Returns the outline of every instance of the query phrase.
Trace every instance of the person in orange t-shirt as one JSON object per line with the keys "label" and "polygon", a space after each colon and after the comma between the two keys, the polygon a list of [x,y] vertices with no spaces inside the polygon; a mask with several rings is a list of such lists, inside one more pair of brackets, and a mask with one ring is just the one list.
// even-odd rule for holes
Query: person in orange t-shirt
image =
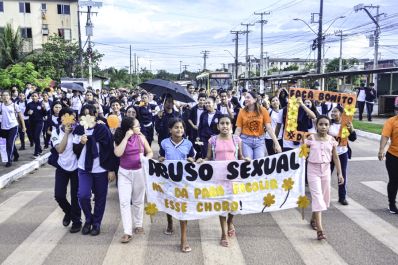
{"label": "person in orange t-shirt", "polygon": [[[387,186],[387,190],[389,203],[389,209],[390,213],[394,214],[398,214],[398,210],[395,202],[397,194],[398,188],[398,96],[395,101],[395,112],[396,116],[388,119],[385,123],[382,132],[378,156],[379,160],[381,161],[386,157],[386,166],[388,173],[389,177],[389,181]],[[386,154],[385,153],[385,148],[389,139],[391,142]]]}
{"label": "person in orange t-shirt", "polygon": [[243,155],[252,159],[256,159],[264,157],[266,148],[265,147],[265,128],[273,141],[276,153],[280,153],[281,149],[280,145],[271,126],[271,119],[267,110],[258,103],[256,92],[248,92],[245,97],[245,108],[240,110],[237,120],[235,134],[241,137],[243,146]]}

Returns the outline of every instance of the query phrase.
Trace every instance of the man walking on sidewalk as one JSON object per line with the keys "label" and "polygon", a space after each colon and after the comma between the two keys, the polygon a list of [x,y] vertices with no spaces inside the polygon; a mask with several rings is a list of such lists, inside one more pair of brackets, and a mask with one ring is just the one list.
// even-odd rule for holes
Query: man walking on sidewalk
{"label": "man walking on sidewalk", "polygon": [[360,87],[355,88],[357,89],[357,104],[359,112],[359,120],[362,121],[364,108],[365,105],[366,93],[365,83],[361,82]]}

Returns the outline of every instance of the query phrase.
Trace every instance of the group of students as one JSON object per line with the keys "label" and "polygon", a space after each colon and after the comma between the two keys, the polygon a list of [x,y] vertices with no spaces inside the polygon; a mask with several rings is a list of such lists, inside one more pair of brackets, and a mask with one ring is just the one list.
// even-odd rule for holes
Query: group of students
{"label": "group of students", "polygon": [[[152,145],[155,129],[158,135],[159,153],[159,161],[170,160],[186,160],[190,162],[200,163],[210,160],[232,160],[241,159],[250,160],[298,148],[302,143],[287,141],[282,138],[286,116],[287,92],[283,91],[269,100],[266,96],[259,96],[253,91],[241,91],[240,99],[230,91],[212,89],[209,97],[204,91],[196,91],[192,85],[188,85],[187,90],[198,103],[190,104],[174,101],[171,95],[165,95],[157,101],[149,93],[134,91],[130,93],[112,90],[107,93],[96,93],[89,91],[83,96],[76,93],[69,97],[62,91],[50,106],[50,114],[51,126],[49,130],[52,146],[50,159],[56,167],[55,178],[55,199],[64,212],[63,226],[72,225],[69,232],[96,235],[100,233],[101,223],[105,209],[108,183],[117,177],[117,182],[124,233],[120,241],[127,244],[132,238],[133,234],[143,234],[143,216],[145,189],[145,181],[140,156],[153,157]],[[330,205],[330,178],[334,165],[337,169],[339,181],[339,200],[341,204],[346,205],[347,160],[350,154],[349,147],[338,146],[336,140],[341,124],[342,108],[338,106],[330,106],[300,99],[298,130],[311,131],[315,134],[305,142],[310,148],[307,177],[312,199],[313,215],[311,225],[317,232],[317,239],[326,239],[321,222],[321,213]],[[47,105],[42,94],[40,102],[38,92],[32,91],[29,96],[31,100],[24,112],[29,116],[30,126],[42,130]],[[228,237],[234,236],[235,232],[232,214],[220,216],[221,232],[220,244],[226,248],[229,244]],[[11,114],[2,117],[2,130],[4,121],[17,114],[21,116],[17,103],[11,107],[10,94],[3,92],[3,104],[1,110]],[[181,230],[181,252],[191,252],[187,237],[187,220],[180,222]],[[119,117],[118,129],[108,128],[106,119],[110,114]],[[170,235],[174,233],[172,216],[167,215],[168,224],[164,233]],[[35,140],[35,154],[41,154],[40,135]],[[355,132],[351,122],[348,127],[350,134],[350,140],[355,140]],[[63,124],[62,120],[67,116],[75,118],[73,123]],[[70,181],[70,204],[66,197],[69,180]],[[15,148],[13,142],[10,148],[10,160]],[[84,225],[81,220],[81,210],[85,217]],[[94,197],[94,209],[92,209],[92,193]],[[133,219],[131,215],[131,204],[134,210]],[[22,131],[26,131],[26,125],[22,124]]]}

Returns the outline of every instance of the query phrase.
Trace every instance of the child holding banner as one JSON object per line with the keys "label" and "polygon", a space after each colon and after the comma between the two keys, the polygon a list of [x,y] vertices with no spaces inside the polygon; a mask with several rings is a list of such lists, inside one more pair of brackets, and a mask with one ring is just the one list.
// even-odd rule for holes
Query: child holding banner
{"label": "child holding banner", "polygon": [[[217,126],[220,134],[216,136],[212,136],[209,140],[209,147],[207,153],[207,157],[204,159],[199,158],[196,163],[200,163],[204,161],[215,160],[221,161],[243,159],[242,150],[242,143],[241,139],[237,136],[231,133],[232,125],[232,120],[230,116],[226,115],[220,118]],[[233,224],[233,215],[229,213],[228,216],[228,221],[226,216],[220,216],[220,222],[222,233],[220,243],[220,245],[224,247],[228,247],[229,245],[226,234],[226,231],[228,231],[228,236],[231,237],[235,235],[235,228]]]}
{"label": "child holding banner", "polygon": [[[185,130],[185,124],[181,118],[174,118],[169,121],[169,130],[171,137],[164,139],[161,143],[159,153],[159,162],[163,162],[165,160],[186,160],[192,163],[194,162],[194,156],[195,156],[192,142],[187,139],[183,138]],[[186,254],[192,250],[187,241],[187,221],[180,220],[181,236],[181,251]],[[174,233],[173,226],[172,216],[167,213],[167,218],[168,224],[166,230],[163,232],[167,235],[171,235]]]}
{"label": "child holding banner", "polygon": [[309,137],[304,143],[309,146],[310,150],[308,158],[307,175],[309,188],[311,193],[312,203],[312,213],[311,225],[314,230],[317,230],[317,239],[322,240],[327,239],[323,231],[321,215],[322,211],[324,211],[330,206],[330,191],[331,165],[332,159],[337,169],[338,183],[340,185],[344,183],[344,179],[341,173],[341,166],[336,148],[338,144],[334,137],[327,135],[330,127],[330,121],[328,117],[322,115],[318,117],[316,123],[317,133]]}

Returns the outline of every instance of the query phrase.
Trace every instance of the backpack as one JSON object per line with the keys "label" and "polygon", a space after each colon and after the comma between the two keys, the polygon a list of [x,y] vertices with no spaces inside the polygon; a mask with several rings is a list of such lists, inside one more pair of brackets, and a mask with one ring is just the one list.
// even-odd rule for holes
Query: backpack
{"label": "backpack", "polygon": [[[55,168],[59,168],[58,161],[59,155],[57,151],[53,145],[52,146],[52,141],[51,144],[50,155],[48,159],[48,164],[54,166]],[[58,127],[56,127],[56,131],[59,136],[60,130],[60,128]]]}
{"label": "backpack", "polygon": [[[239,152],[238,139],[239,137],[233,134],[232,136],[232,140],[235,147],[235,159],[238,159],[238,150]],[[210,141],[212,149],[213,160],[215,160],[215,151],[217,139],[217,134],[216,136],[212,136],[210,139]]]}

